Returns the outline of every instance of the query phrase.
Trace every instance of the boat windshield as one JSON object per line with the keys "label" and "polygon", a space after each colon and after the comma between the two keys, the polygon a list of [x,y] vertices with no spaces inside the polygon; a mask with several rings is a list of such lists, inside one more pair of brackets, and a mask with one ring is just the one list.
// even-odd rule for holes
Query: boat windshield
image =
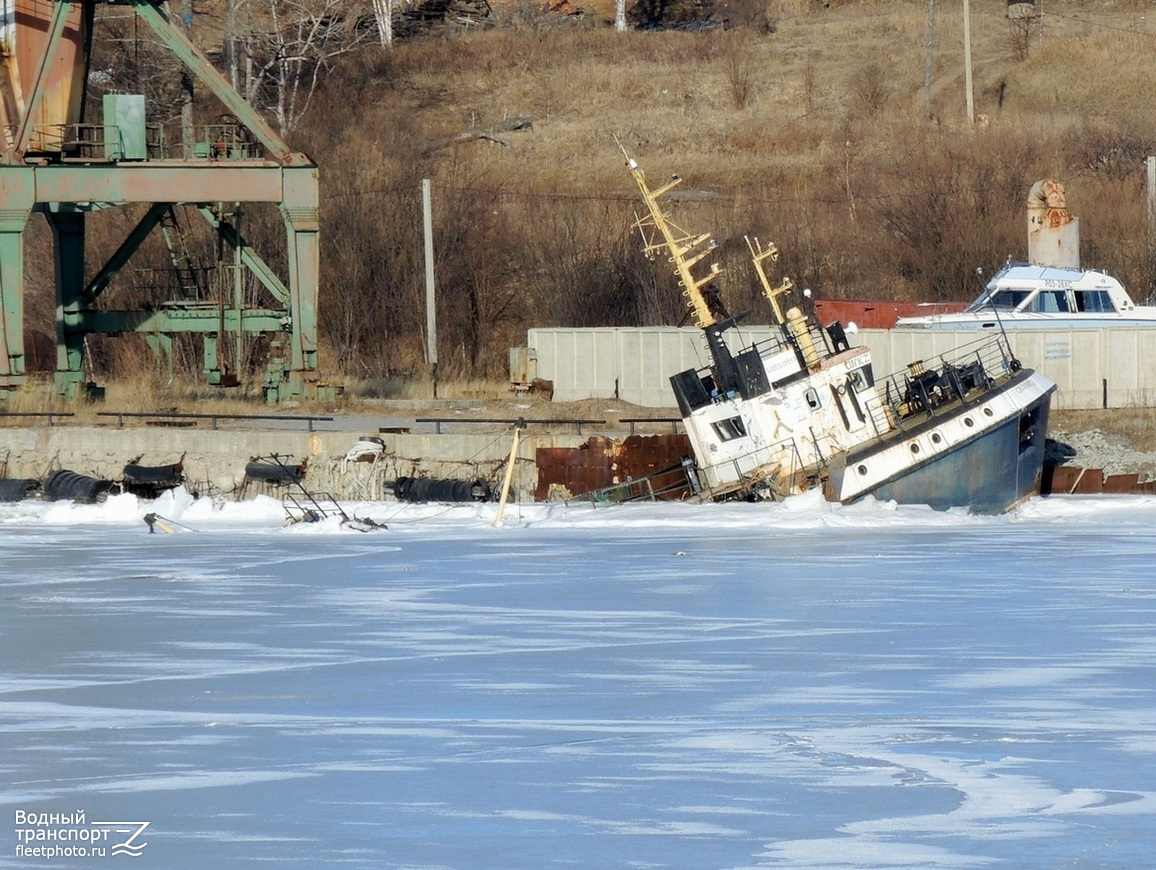
{"label": "boat windshield", "polygon": [[1016,309],[1028,299],[1033,291],[1027,290],[1019,290],[996,287],[992,290],[985,291],[966,311],[977,312],[987,309],[996,308],[1011,310]]}

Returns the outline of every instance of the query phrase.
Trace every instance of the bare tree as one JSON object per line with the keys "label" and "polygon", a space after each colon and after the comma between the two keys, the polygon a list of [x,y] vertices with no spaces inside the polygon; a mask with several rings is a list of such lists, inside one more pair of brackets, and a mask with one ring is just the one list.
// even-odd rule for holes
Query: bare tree
{"label": "bare tree", "polygon": [[382,47],[391,47],[393,40],[392,16],[395,3],[394,0],[373,0],[374,15],[377,23],[380,41]]}
{"label": "bare tree", "polygon": [[372,29],[362,26],[365,16],[362,4],[339,0],[248,0],[262,5],[253,9],[239,48],[246,58],[246,98],[269,109],[273,114],[282,136],[286,136],[295,128],[309,108],[321,77],[337,56],[354,51],[370,39]]}

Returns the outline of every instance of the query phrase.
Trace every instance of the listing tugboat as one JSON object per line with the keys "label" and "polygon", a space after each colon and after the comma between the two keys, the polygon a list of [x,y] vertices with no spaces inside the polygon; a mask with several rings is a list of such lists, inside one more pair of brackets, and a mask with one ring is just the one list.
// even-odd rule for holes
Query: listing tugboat
{"label": "listing tugboat", "polygon": [[778,248],[747,238],[751,261],[774,315],[775,336],[732,351],[727,333],[750,312],[728,317],[718,304],[712,285],[722,270],[718,264],[698,268],[717,246],[708,234],[692,235],[677,227],[664,212],[658,200],[681,182],[678,177],[652,191],[639,164],[624,151],[649,213],[637,220],[648,256],[664,253],[674,266],[695,323],[703,331],[712,365],[675,374],[670,380],[694,456],[692,486],[701,500],[777,500],[819,488],[830,501],[851,503],[868,497],[941,509],[962,508],[981,514],[1002,514],[1039,492],[1050,403],[1056,386],[1050,379],[1019,364],[1002,333],[953,351],[953,358],[911,362],[906,371],[877,381],[867,347],[851,347],[845,328],[837,322],[821,327],[807,294],[799,294],[789,277],[773,287],[765,266],[778,260]]}

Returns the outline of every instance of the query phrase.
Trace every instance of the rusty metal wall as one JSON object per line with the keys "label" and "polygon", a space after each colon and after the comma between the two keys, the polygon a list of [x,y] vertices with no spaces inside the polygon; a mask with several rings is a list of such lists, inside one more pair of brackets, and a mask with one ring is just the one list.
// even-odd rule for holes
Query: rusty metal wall
{"label": "rusty metal wall", "polygon": [[[632,435],[620,441],[602,436],[592,436],[580,447],[540,447],[536,449],[537,486],[533,494],[534,501],[566,500],[632,480],[639,480],[660,471],[679,465],[690,452],[689,440],[684,434],[647,435]],[[664,489],[678,479],[676,475],[653,483],[656,490]],[[672,491],[667,497],[677,498],[682,496]]]}
{"label": "rusty metal wall", "polygon": [[885,300],[816,300],[815,306],[820,322],[825,326],[836,320],[844,324],[854,323],[860,328],[892,328],[899,317],[923,316],[963,311],[967,304],[959,302],[920,303]]}
{"label": "rusty metal wall", "polygon": [[[33,120],[37,130],[32,143],[32,149],[59,150],[62,125],[79,123],[83,96],[84,76],[87,65],[86,51],[87,35],[81,4],[75,3],[69,11],[61,41],[47,73],[48,77],[38,114]],[[28,98],[47,43],[47,37],[54,6],[49,0],[6,0],[4,7],[11,10],[14,23],[8,41],[13,51],[6,65],[12,75],[12,86],[19,91],[14,97],[21,105]],[[43,132],[44,140],[37,138]]]}

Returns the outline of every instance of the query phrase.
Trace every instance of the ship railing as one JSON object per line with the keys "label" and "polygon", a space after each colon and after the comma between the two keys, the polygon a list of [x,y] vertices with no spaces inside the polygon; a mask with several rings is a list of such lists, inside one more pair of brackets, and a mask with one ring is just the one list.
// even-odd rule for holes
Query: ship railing
{"label": "ship railing", "polygon": [[700,482],[695,473],[694,461],[687,458],[678,463],[656,471],[639,478],[632,478],[623,482],[592,491],[587,495],[595,506],[640,501],[674,500],[683,499],[700,491]]}
{"label": "ship railing", "polygon": [[[716,497],[738,493],[745,495],[760,495],[777,500],[795,492],[794,481],[802,474],[819,474],[819,464],[805,462],[795,439],[789,438],[706,466],[698,465],[698,475],[703,493],[711,497]],[[726,478],[727,482],[711,486],[711,480]]]}
{"label": "ship railing", "polygon": [[114,162],[128,158],[139,160],[164,156],[166,147],[164,129],[160,124],[145,124],[140,131],[144,136],[139,144],[143,149],[140,153],[126,154],[120,126],[115,124],[93,123],[71,123],[67,124],[33,124],[27,151],[36,154],[57,154],[65,161],[98,162]]}
{"label": "ship railing", "polygon": [[960,346],[931,360],[914,360],[904,371],[892,374],[876,383],[876,395],[880,397],[879,405],[868,405],[868,413],[878,433],[889,431],[909,421],[935,417],[939,410],[956,401],[967,403],[975,393],[988,391],[1001,384],[1021,368],[1004,336],[988,336]]}
{"label": "ship railing", "polygon": [[[803,357],[807,356],[806,352],[800,347],[795,339],[788,338],[784,335],[779,334],[751,343],[750,347],[757,349],[761,356],[766,356],[769,349],[772,354],[790,350]],[[835,342],[828,331],[808,318],[805,334],[809,340],[815,355],[820,355],[842,349],[833,346]],[[817,357],[813,357],[807,361],[811,363],[816,361]]]}
{"label": "ship railing", "polygon": [[[731,351],[738,366],[750,373],[760,372],[762,359],[784,352],[792,352],[798,358],[801,372],[805,354],[794,342],[782,336],[772,336],[744,345],[741,351]],[[718,388],[715,382],[716,371],[714,365],[709,365],[694,370],[695,375],[705,388],[700,400],[691,400],[692,409],[704,406],[724,398],[738,398],[740,391],[744,398],[752,398],[773,384],[757,386],[757,374],[750,384],[742,383],[738,384],[736,389],[723,390]],[[817,354],[821,352],[823,336],[819,330],[809,330]]]}

